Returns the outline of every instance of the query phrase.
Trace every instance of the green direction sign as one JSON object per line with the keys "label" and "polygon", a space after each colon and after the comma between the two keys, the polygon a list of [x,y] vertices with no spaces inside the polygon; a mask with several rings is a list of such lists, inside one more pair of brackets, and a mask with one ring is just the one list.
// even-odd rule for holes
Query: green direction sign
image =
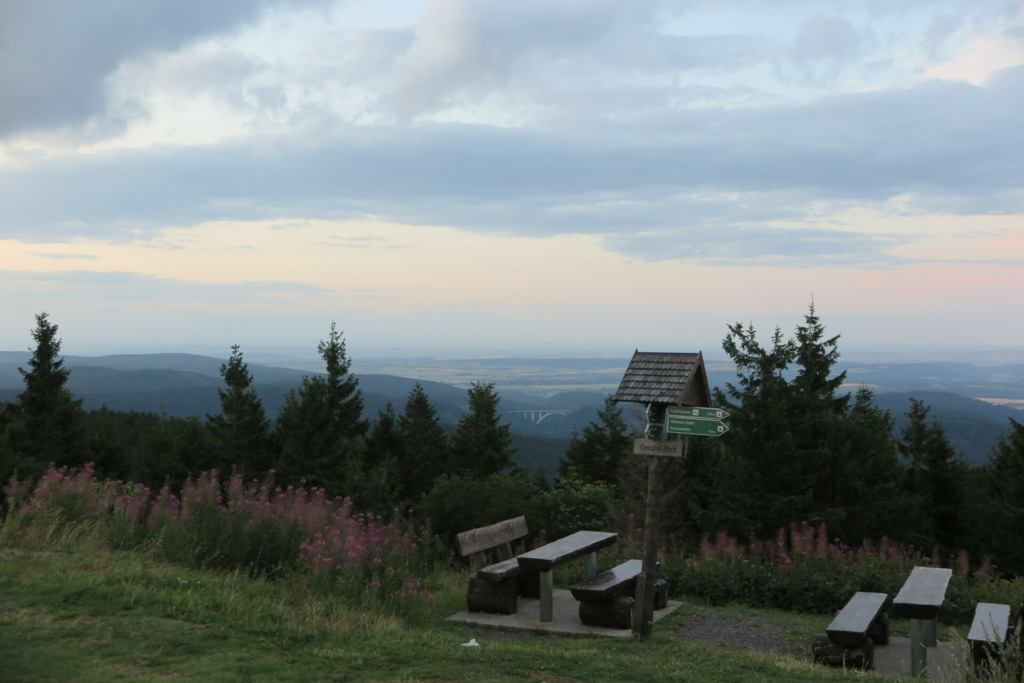
{"label": "green direction sign", "polygon": [[666,429],[668,433],[693,435],[698,436],[720,436],[729,430],[729,427],[719,420],[695,418],[669,415],[667,420]]}
{"label": "green direction sign", "polygon": [[720,420],[728,418],[730,414],[724,410],[718,408],[704,407],[680,406],[672,405],[667,407],[667,413],[668,417],[683,417],[696,419],[715,420]]}

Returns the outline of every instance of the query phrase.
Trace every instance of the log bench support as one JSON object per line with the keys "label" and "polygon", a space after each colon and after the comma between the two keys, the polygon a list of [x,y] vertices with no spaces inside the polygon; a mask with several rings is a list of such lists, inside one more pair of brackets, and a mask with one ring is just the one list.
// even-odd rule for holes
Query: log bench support
{"label": "log bench support", "polygon": [[893,601],[893,607],[898,617],[910,618],[911,675],[917,677],[927,675],[927,647],[935,647],[937,627],[936,620],[938,611],[944,602],[945,592],[953,571],[947,568],[915,567]]}
{"label": "log bench support", "polygon": [[[467,611],[503,614],[515,614],[518,608],[518,596],[537,597],[536,576],[523,571],[516,560],[511,546],[512,542],[525,537],[528,533],[525,517],[521,516],[492,525],[463,532],[456,537],[462,556],[469,556],[476,571],[470,577],[467,593]],[[481,567],[487,560],[488,554],[497,554],[505,559],[499,562]]]}
{"label": "log bench support", "polygon": [[1010,606],[1005,604],[977,603],[972,624],[967,639],[971,647],[972,661],[975,666],[980,666],[991,659],[997,658],[1001,647],[1011,634],[1010,619]]}
{"label": "log bench support", "polygon": [[850,667],[870,670],[874,668],[874,645],[888,644],[889,634],[888,615],[881,610],[888,597],[885,593],[857,592],[837,614],[826,630],[826,634],[816,636],[812,645],[812,653],[815,661],[835,666]]}
{"label": "log bench support", "polygon": [[[635,601],[633,597],[638,577],[642,572],[642,560],[629,560],[607,571],[573,586],[570,591],[580,603],[579,616],[582,623],[589,625],[620,629],[632,629],[633,608]],[[660,609],[667,605],[667,582],[660,580],[655,582],[656,592],[654,609]]]}
{"label": "log bench support", "polygon": [[584,571],[586,579],[596,575],[596,551],[617,542],[617,534],[613,532],[580,531],[518,556],[518,563],[523,572],[538,572],[539,578],[540,622],[553,622],[553,569],[575,559],[584,558]]}

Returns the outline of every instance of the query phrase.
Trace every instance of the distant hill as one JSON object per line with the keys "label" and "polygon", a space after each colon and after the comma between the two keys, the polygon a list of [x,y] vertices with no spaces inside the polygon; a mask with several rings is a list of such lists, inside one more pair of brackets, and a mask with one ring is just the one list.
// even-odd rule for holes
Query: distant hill
{"label": "distant hill", "polygon": [[937,421],[942,425],[951,444],[964,455],[969,464],[976,466],[984,464],[1002,435],[1008,430],[1011,419],[1024,423],[1024,411],[995,405],[946,392],[930,391],[913,391],[911,392],[885,393],[876,395],[875,402],[879,407],[890,411],[895,423],[894,433],[897,437],[908,422],[906,414],[910,407],[910,397],[916,398],[929,407],[928,419]]}
{"label": "distant hill", "polygon": [[[500,406],[518,441],[522,459],[550,473],[552,465],[544,458],[559,458],[570,438],[592,422],[629,361],[625,359],[476,359],[439,361],[429,366],[439,374],[481,377],[481,381],[494,381],[501,398]],[[941,362],[937,363],[847,363],[847,388],[866,385],[876,389],[876,403],[894,416],[897,436],[904,423],[911,395],[931,406],[930,417],[942,423],[952,444],[974,465],[983,464],[1012,418],[1024,422],[1024,411],[992,405],[977,398],[1024,398],[1024,365],[977,366],[961,363]],[[224,388],[219,368],[225,360],[193,354],[166,353],[162,354],[124,354],[95,357],[64,356],[66,366],[72,370],[68,386],[90,411],[101,407],[157,413],[173,417],[215,414],[221,409],[217,390]],[[379,373],[356,374],[364,400],[366,417],[375,417],[389,402],[399,414],[417,381],[423,386],[444,425],[452,430],[468,406],[465,385]],[[268,415],[276,417],[288,392],[299,385],[308,371],[247,363]],[[27,366],[30,352],[0,352],[0,400],[9,401],[24,387],[18,368]],[[737,381],[730,364],[719,361],[707,362],[709,382],[713,387]],[[626,419],[638,427],[643,424],[640,406],[622,405]],[[428,363],[423,359],[396,361],[394,368],[412,372]],[[538,422],[514,411],[534,411],[547,409],[561,412],[546,414]],[[499,379],[489,380],[490,371]]]}

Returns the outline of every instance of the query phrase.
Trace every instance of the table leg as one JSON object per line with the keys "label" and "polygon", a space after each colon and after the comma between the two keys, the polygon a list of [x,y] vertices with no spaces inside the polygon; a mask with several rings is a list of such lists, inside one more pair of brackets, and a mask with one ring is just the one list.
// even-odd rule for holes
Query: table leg
{"label": "table leg", "polygon": [[540,622],[549,622],[553,621],[553,570],[539,571]]}
{"label": "table leg", "polygon": [[926,645],[928,634],[928,620],[918,619],[910,618],[911,635],[910,639],[911,655],[911,675],[914,677],[927,677],[927,649]]}
{"label": "table leg", "polygon": [[597,555],[596,550],[585,555],[584,560],[584,579],[589,579],[595,577],[597,574]]}

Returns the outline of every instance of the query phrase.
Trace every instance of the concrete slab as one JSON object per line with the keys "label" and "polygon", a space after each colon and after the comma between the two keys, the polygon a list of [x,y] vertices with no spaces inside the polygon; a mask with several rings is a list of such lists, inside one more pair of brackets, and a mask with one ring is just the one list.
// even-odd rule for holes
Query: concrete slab
{"label": "concrete slab", "polygon": [[[539,620],[540,608],[539,600],[519,597],[517,614],[505,615],[463,611],[449,617],[448,620],[464,622],[488,626],[562,633],[589,634],[616,637],[629,637],[632,633],[630,629],[614,629],[603,627],[585,625],[579,621],[579,603],[572,595],[570,591],[556,589],[553,594],[553,621],[543,622]],[[654,612],[654,622],[659,621],[679,607],[681,603],[674,601],[669,601],[666,607]]]}
{"label": "concrete slab", "polygon": [[[927,665],[926,678],[935,681],[964,681],[966,649],[949,642],[939,642],[936,648],[927,648]],[[888,645],[884,646],[876,645],[874,651],[875,671],[880,674],[911,677],[911,654],[909,638],[892,636]]]}

